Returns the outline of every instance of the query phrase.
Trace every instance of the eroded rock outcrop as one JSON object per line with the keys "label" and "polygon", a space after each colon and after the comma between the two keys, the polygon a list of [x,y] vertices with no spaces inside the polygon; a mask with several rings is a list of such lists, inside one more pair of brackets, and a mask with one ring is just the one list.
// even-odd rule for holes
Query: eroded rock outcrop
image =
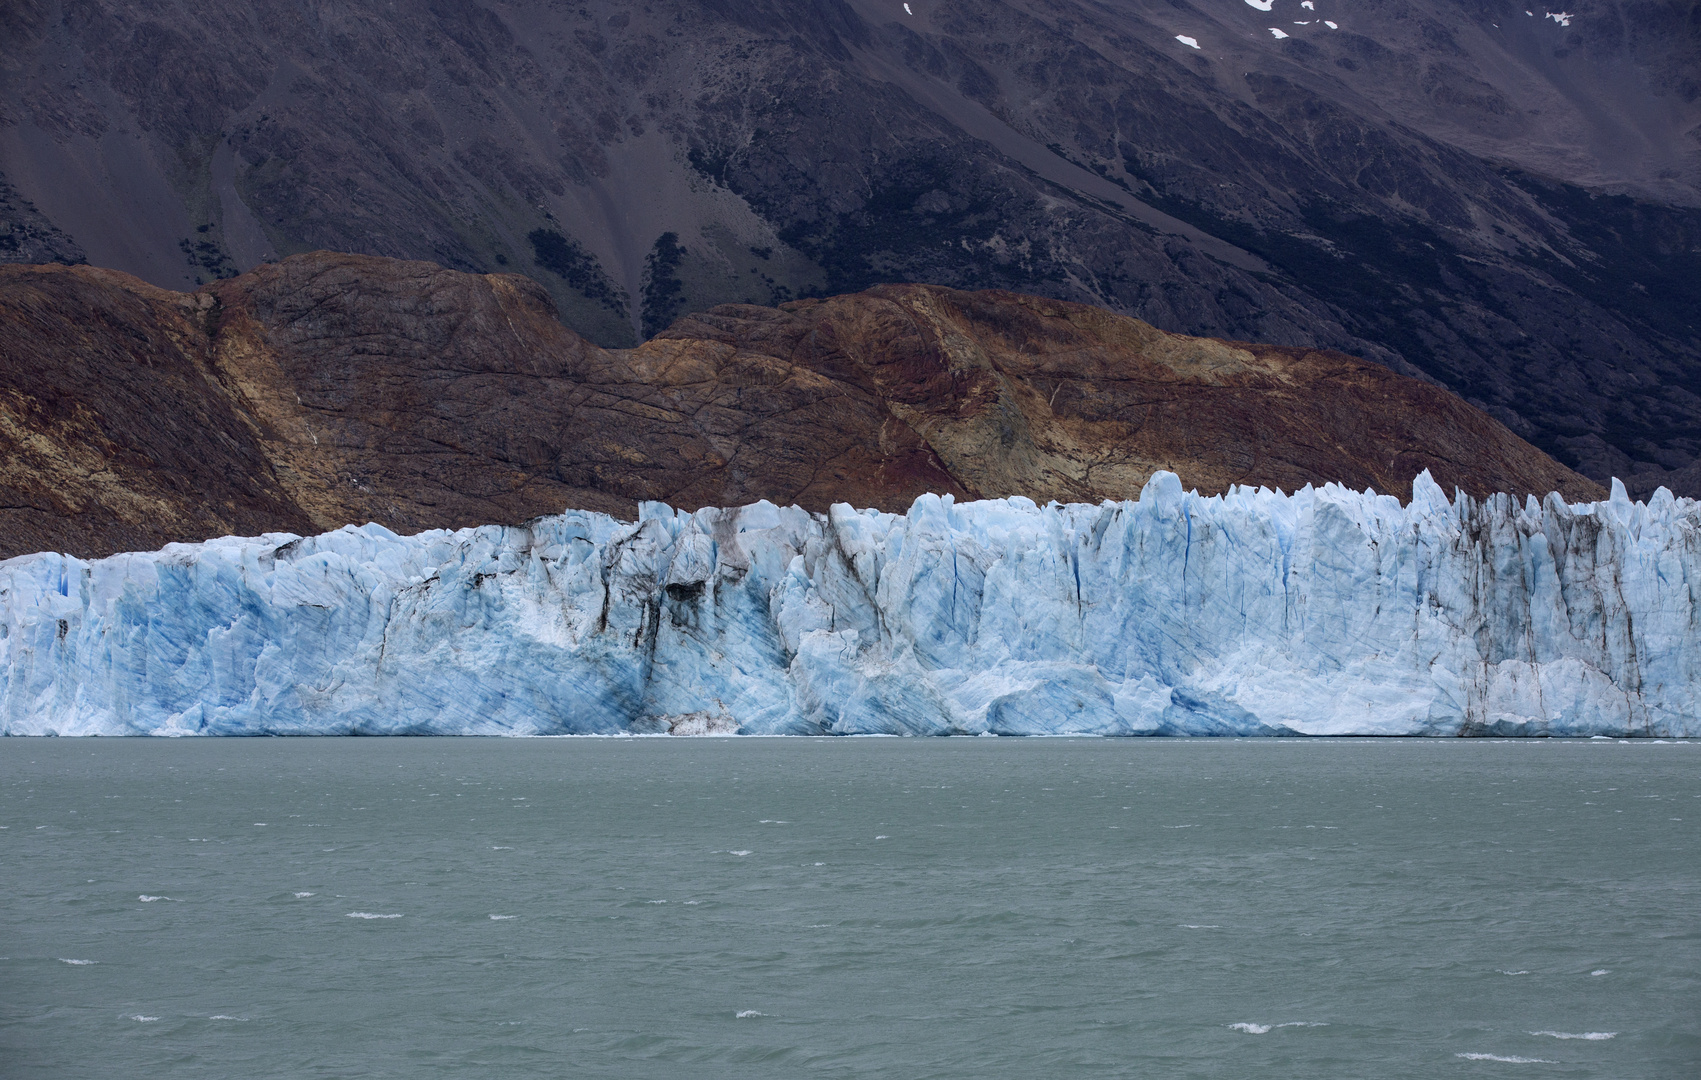
{"label": "eroded rock outcrop", "polygon": [[1041,502],[1131,498],[1160,467],[1208,495],[1238,483],[1288,489],[1331,481],[1405,497],[1418,470],[1479,496],[1498,491],[1596,498],[1604,492],[1446,391],[1335,352],[1183,337],[1089,306],[1012,294],[905,285],[772,308],[731,304],[686,317],[635,350],[602,349],[560,325],[546,293],[523,276],[463,274],[425,263],[320,253],[285,259],[187,295],[158,289],[118,273],[81,267],[0,267],[0,558],[48,548],[88,556],[225,534],[304,533],[372,520],[398,532],[522,521],[569,507],[625,516],[636,501],[660,500],[685,509],[768,500],[821,512],[836,501],[900,512],[926,491],[966,499],[1019,495]]}

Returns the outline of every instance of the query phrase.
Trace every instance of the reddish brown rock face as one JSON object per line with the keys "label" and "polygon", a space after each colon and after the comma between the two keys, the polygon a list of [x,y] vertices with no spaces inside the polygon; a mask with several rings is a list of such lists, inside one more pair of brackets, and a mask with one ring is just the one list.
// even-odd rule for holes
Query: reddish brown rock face
{"label": "reddish brown rock face", "polygon": [[822,510],[835,501],[902,511],[921,492],[1093,501],[1134,497],[1154,469],[1169,468],[1206,493],[1241,484],[1291,488],[1330,481],[1406,496],[1415,472],[1428,467],[1444,487],[1595,498],[1602,491],[1447,392],[1337,353],[1176,336],[1093,307],[1005,293],[901,285],[769,308],[732,304],[687,317],[635,350],[603,350],[561,326],[544,291],[521,276],[461,274],[425,263],[323,253],[292,257],[187,295],[164,291],[108,270],[0,266],[0,558],[52,547],[88,556],[222,534],[325,529],[372,519],[399,531],[517,521],[574,506],[630,517],[636,500],[657,499],[688,508],[769,500]]}
{"label": "reddish brown rock face", "polygon": [[281,483],[256,436],[245,406],[220,379],[205,326],[212,298],[159,290],[118,272],[54,266],[0,268],[0,559],[47,548],[94,555],[232,533],[313,529],[314,523]]}

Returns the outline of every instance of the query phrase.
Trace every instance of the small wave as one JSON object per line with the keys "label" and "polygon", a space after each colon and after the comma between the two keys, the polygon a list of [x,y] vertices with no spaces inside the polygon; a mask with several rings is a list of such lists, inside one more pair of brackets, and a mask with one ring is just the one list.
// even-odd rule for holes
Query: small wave
{"label": "small wave", "polygon": [[1551,1037],[1564,1040],[1577,1040],[1600,1041],[1616,1038],[1617,1032],[1594,1032],[1572,1033],[1545,1030],[1529,1032],[1533,1035]]}
{"label": "small wave", "polygon": [[1261,1035],[1267,1033],[1272,1030],[1272,1025],[1263,1025],[1252,1023],[1234,1023],[1227,1026],[1231,1029],[1240,1031],[1245,1033]]}
{"label": "small wave", "polygon": [[887,835],[878,835],[873,838],[876,840],[882,840],[887,839],[890,837]]}
{"label": "small wave", "polygon": [[500,921],[513,920],[518,918],[518,916],[510,915],[490,914],[489,919],[493,921]]}
{"label": "small wave", "polygon": [[217,1014],[209,1017],[208,1020],[221,1021],[230,1021],[247,1022],[249,1018],[224,1014]]}
{"label": "small wave", "polygon": [[387,914],[364,912],[349,912],[346,917],[362,919],[395,919],[403,916],[398,913]]}
{"label": "small wave", "polygon": [[514,850],[513,846],[493,846],[491,850]]}
{"label": "small wave", "polygon": [[1183,824],[1185,825],[1164,826],[1165,829],[1182,829],[1196,827],[1194,824]]}
{"label": "small wave", "polygon": [[1456,1057],[1467,1060],[1488,1061],[1507,1063],[1540,1063],[1555,1064],[1558,1063],[1547,1059],[1538,1059],[1519,1056],[1507,1056],[1484,1053],[1463,1052],[1456,1054]]}
{"label": "small wave", "polygon": [[82,959],[59,958],[62,963],[75,966],[88,966],[97,964],[97,961]]}
{"label": "small wave", "polygon": [[293,894],[294,898],[306,898],[314,896],[315,894],[311,892],[299,891],[294,893]]}
{"label": "small wave", "polygon": [[1325,1022],[1286,1022],[1275,1025],[1279,1028],[1296,1027],[1315,1027],[1330,1026]]}
{"label": "small wave", "polygon": [[748,1018],[765,1016],[765,1014],[756,1010],[741,1010],[736,1013],[736,1018]]}
{"label": "small wave", "polygon": [[140,1014],[131,1014],[128,1018],[137,1022],[154,1022],[162,1019],[157,1016],[148,1016]]}
{"label": "small wave", "polygon": [[1518,976],[1531,974],[1526,970],[1519,970],[1515,971],[1511,970],[1500,969],[1497,973],[1510,976]]}
{"label": "small wave", "polygon": [[1197,929],[1212,929],[1221,928],[1220,924],[1180,924],[1180,928]]}
{"label": "small wave", "polygon": [[162,900],[173,901],[173,898],[161,895],[152,895],[142,894],[137,897],[139,901],[145,903],[150,903]]}
{"label": "small wave", "polygon": [[1590,972],[1591,977],[1605,975],[1610,973],[1610,969],[1597,969]]}
{"label": "small wave", "polygon": [[727,852],[740,857],[747,856],[753,852],[749,850],[734,850]]}
{"label": "small wave", "polygon": [[695,900],[689,900],[682,903],[688,906],[692,906],[700,904],[700,902]]}

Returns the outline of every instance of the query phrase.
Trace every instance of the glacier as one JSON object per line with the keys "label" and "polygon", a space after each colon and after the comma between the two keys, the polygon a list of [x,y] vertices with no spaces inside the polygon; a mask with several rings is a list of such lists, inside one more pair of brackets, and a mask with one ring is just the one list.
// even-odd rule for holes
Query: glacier
{"label": "glacier", "polygon": [[1159,471],[1134,501],[1039,506],[1021,497],[965,503],[924,495],[903,515],[834,506],[824,515],[767,503],[689,513],[646,502],[634,522],[573,510],[527,523],[400,536],[371,523],[312,537],[227,538],[90,561],[46,552],[0,562],[0,732],[11,735],[556,734],[765,734],[1701,736],[1697,580],[1701,575],[1701,505],[1664,490],[1633,504],[1615,481],[1611,499],[1585,504],[1446,494],[1423,473],[1410,501],[1328,485],[1290,493],[1242,487],[1206,498]]}

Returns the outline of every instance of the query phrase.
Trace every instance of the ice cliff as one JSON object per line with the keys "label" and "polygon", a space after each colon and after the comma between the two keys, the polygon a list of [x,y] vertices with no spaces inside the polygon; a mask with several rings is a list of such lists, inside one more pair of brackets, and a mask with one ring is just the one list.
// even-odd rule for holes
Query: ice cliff
{"label": "ice cliff", "polygon": [[903,516],[836,506],[825,517],[769,504],[686,513],[645,503],[635,524],[578,511],[521,525],[397,536],[374,524],[311,537],[232,538],[92,561],[45,553],[0,562],[0,731],[10,734],[525,733],[946,733],[1158,735],[1428,734],[1701,736],[1701,679],[1696,582],[1701,576],[1701,504],[1660,491],[1645,505],[1615,492],[1601,503],[1448,497],[1424,473],[1410,502],[1329,486],[1290,494],[1241,488],[1216,498],[1185,493],[1174,474],[1156,473],[1135,502],[1040,507],[1023,498],[962,504],[925,495]]}

